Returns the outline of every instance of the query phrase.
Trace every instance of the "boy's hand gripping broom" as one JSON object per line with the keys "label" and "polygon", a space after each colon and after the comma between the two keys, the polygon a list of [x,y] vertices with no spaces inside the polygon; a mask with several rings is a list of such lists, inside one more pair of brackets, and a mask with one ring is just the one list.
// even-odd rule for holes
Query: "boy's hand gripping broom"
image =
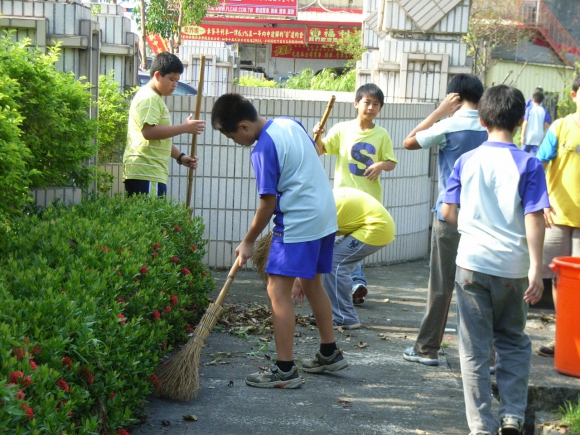
{"label": "boy's hand gripping broom", "polygon": [[237,257],[234,264],[230,270],[226,281],[215,302],[209,305],[203,317],[185,346],[159,369],[158,376],[161,386],[154,391],[156,396],[172,400],[187,401],[197,396],[200,388],[199,381],[199,364],[201,351],[207,338],[217,322],[223,310],[222,304],[234,280],[236,274],[240,268]]}
{"label": "boy's hand gripping broom", "polygon": [[[267,285],[268,278],[265,270],[269,254],[272,237],[272,232],[270,231],[264,236],[259,238],[256,242],[254,248],[254,254],[251,258],[263,282]],[[335,96],[332,95],[327,105],[320,123],[320,129],[323,128],[332,110],[335,100]],[[314,137],[314,142],[316,143],[322,134],[318,132]]]}

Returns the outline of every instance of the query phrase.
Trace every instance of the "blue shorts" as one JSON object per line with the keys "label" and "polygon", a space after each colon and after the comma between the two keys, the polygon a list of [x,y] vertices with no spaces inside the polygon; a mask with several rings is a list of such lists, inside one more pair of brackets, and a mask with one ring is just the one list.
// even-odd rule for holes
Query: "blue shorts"
{"label": "blue shorts", "polygon": [[160,197],[166,195],[167,191],[167,185],[164,183],[146,180],[128,179],[124,181],[125,186],[125,190],[128,196],[132,196],[138,194],[143,194]]}
{"label": "blue shorts", "polygon": [[320,239],[307,242],[291,243],[284,243],[281,236],[273,236],[268,259],[265,272],[269,274],[303,278],[306,279],[314,279],[316,274],[323,274],[332,272],[332,262],[335,234],[333,233]]}

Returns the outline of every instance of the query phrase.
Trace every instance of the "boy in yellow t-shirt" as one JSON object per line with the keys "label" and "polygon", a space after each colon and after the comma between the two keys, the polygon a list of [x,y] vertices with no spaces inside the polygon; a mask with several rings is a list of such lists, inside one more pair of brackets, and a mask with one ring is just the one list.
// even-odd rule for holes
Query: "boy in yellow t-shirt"
{"label": "boy in yellow t-shirt", "polygon": [[182,63],[176,55],[164,51],[155,57],[150,70],[151,80],[136,93],[130,107],[127,140],[127,144],[123,159],[123,180],[126,192],[129,196],[140,193],[155,196],[164,196],[168,190],[166,185],[169,172],[169,157],[173,157],[181,165],[196,169],[198,164],[198,158],[187,155],[172,144],[172,137],[186,133],[199,134],[205,130],[205,120],[195,120],[193,116],[189,116],[183,124],[172,126],[169,111],[162,97],[171,95],[174,91],[184,68]]}
{"label": "boy in yellow t-shirt", "polygon": [[[372,196],[352,187],[340,187],[333,190],[337,211],[338,236],[345,236],[342,240],[334,245],[331,273],[323,275],[323,285],[331,301],[333,316],[333,323],[335,328],[352,329],[359,329],[361,324],[353,304],[351,291],[352,285],[351,273],[356,264],[368,256],[375,253],[394,240],[395,236],[395,224],[389,212]],[[293,288],[293,297],[296,302],[302,302],[304,297],[296,281]],[[303,370],[307,371],[308,367],[306,363]]]}
{"label": "boy in yellow t-shirt", "polygon": [[[374,120],[384,105],[384,95],[379,87],[372,83],[363,85],[356,90],[354,106],[357,111],[357,118],[353,120],[339,123],[333,126],[325,137],[317,141],[320,154],[336,155],[334,188],[343,187],[350,187],[358,189],[371,195],[381,204],[383,204],[383,195],[380,177],[382,172],[394,170],[398,161],[394,156],[392,142],[390,136],[386,129],[375,124]],[[353,270],[353,302],[356,304],[364,302],[364,297],[367,293],[366,280],[359,262]],[[325,132],[318,123],[314,128],[314,134]]]}

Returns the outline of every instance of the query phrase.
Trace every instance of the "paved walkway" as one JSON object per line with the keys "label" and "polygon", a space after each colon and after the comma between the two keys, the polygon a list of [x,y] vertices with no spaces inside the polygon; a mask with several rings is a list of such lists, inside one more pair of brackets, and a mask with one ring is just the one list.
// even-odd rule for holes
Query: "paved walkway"
{"label": "paved walkway", "polygon": [[[452,435],[469,433],[465,416],[457,344],[455,306],[453,301],[449,316],[443,351],[438,368],[405,361],[402,356],[404,350],[413,344],[424,309],[428,271],[428,261],[418,261],[391,266],[365,268],[369,285],[369,293],[364,304],[357,309],[364,326],[361,330],[336,332],[337,340],[349,362],[349,369],[331,374],[302,374],[304,381],[302,388],[295,390],[273,390],[250,388],[245,385],[245,376],[271,364],[269,358],[275,356],[273,340],[260,341],[268,335],[239,337],[214,330],[207,340],[201,360],[200,375],[201,389],[197,398],[187,403],[173,402],[152,398],[147,407],[148,421],[132,431],[132,435],[191,434],[255,435],[334,434],[429,434]],[[528,426],[533,434],[534,411],[557,409],[564,396],[575,400],[580,390],[580,379],[560,375],[553,367],[553,360],[533,353]],[[268,303],[265,287],[254,272],[239,272],[225,303]],[[315,327],[297,326],[295,345],[296,361],[312,358],[318,347],[318,333]],[[531,309],[527,329],[535,345],[554,339],[553,323],[544,324],[542,315],[553,315],[553,311]],[[215,272],[218,288],[223,285],[227,272]],[[310,308],[306,305],[296,310],[299,314],[308,315]],[[197,415],[197,421],[184,421],[183,415]]]}

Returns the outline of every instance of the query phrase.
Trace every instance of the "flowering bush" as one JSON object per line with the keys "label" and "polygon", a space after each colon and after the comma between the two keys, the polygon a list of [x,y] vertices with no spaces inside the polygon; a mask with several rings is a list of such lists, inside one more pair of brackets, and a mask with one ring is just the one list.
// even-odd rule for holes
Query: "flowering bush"
{"label": "flowering bush", "polygon": [[201,218],[190,219],[186,208],[163,200],[138,197],[129,199],[102,197],[71,207],[53,206],[39,216],[29,216],[13,223],[9,242],[0,248],[0,299],[4,302],[0,314],[0,433],[23,434],[117,434],[141,416],[143,401],[160,380],[154,375],[160,360],[174,345],[185,342],[188,333],[206,310],[208,292],[213,289],[213,279],[202,263],[206,241],[202,239],[203,225]]}

